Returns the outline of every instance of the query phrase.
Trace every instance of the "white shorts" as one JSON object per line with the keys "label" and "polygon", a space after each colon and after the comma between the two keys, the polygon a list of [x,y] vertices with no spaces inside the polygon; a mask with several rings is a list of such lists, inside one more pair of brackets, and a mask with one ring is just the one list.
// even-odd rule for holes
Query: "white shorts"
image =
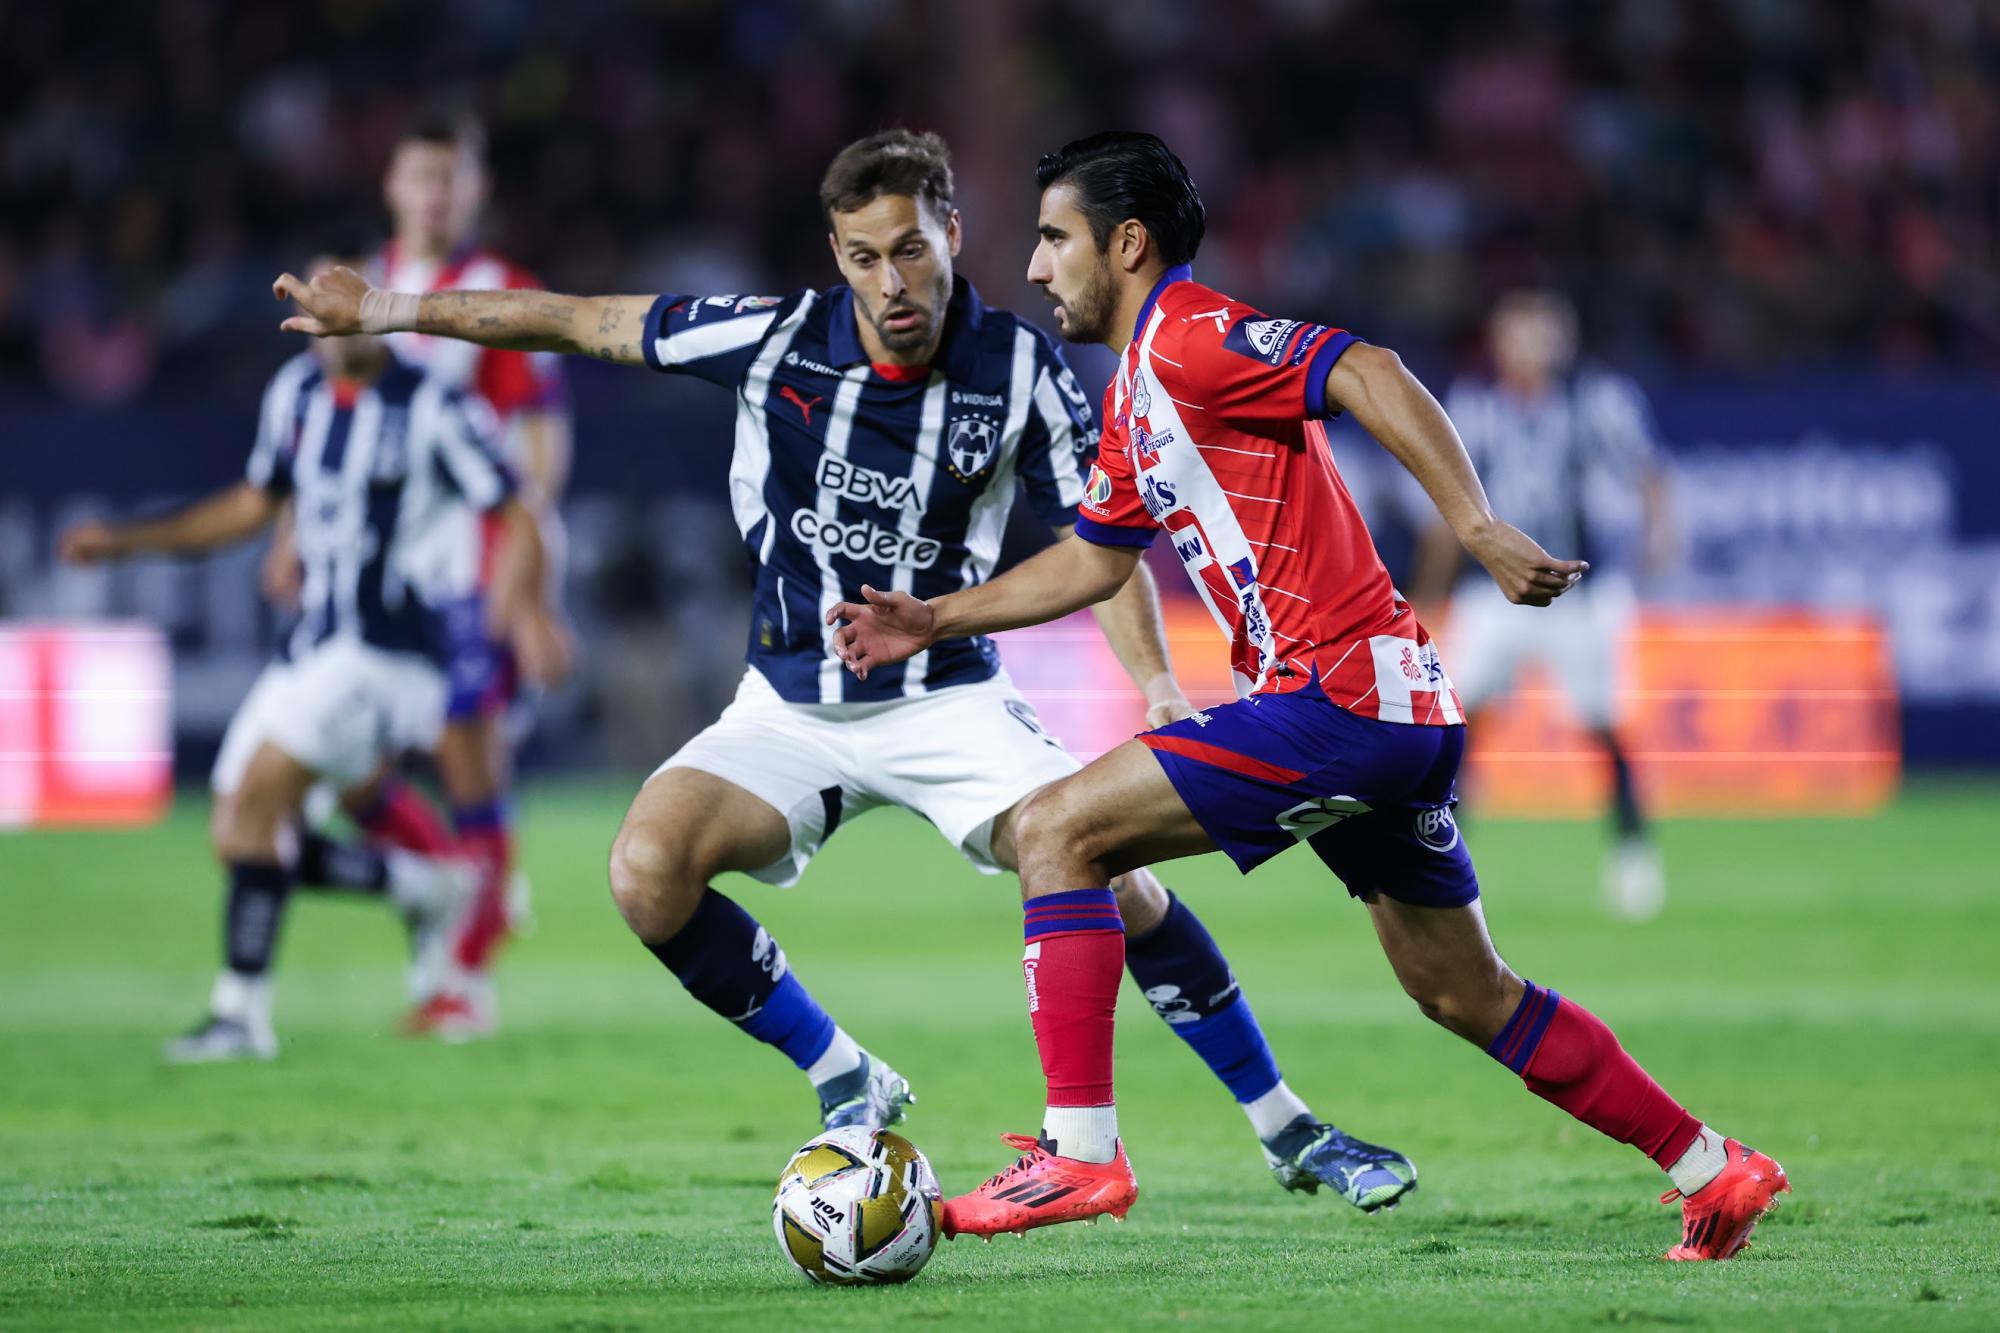
{"label": "white shorts", "polygon": [[1591,575],[1544,609],[1509,603],[1494,583],[1483,578],[1463,584],[1454,596],[1440,647],[1468,716],[1511,687],[1519,668],[1527,662],[1541,662],[1557,678],[1582,722],[1593,728],[1607,728],[1617,721],[1623,641],[1633,616],[1635,598],[1629,581],[1618,576]]}
{"label": "white shorts", "polygon": [[433,749],[442,726],[448,686],[444,674],[427,660],[412,654],[386,652],[351,639],[337,637],[293,662],[274,662],[262,672],[229,724],[212,773],[211,786],[218,795],[233,792],[257,750],[267,740],[320,776],[344,788],[372,776],[383,759],[407,749]]}
{"label": "white shorts", "polygon": [[751,874],[778,887],[793,884],[836,826],[879,806],[900,806],[924,816],[982,873],[999,873],[990,849],[993,820],[1042,786],[1078,771],[1082,765],[1042,728],[1035,711],[1003,672],[978,684],[949,687],[927,695],[877,703],[803,704],[784,701],[756,669],[750,668],[723,714],[655,771],[686,767],[713,774],[750,792],[786,816],[793,840],[788,856]]}

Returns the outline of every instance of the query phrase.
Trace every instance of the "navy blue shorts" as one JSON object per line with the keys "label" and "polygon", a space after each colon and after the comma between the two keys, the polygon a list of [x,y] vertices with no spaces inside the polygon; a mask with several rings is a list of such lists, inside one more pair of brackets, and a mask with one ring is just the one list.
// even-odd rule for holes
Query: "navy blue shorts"
{"label": "navy blue shorts", "polygon": [[446,709],[447,721],[460,722],[505,711],[516,697],[518,679],[510,646],[492,639],[487,631],[483,596],[475,595],[445,603],[442,610],[444,616],[449,690]]}
{"label": "navy blue shorts", "polygon": [[1479,889],[1472,863],[1453,817],[1454,784],[1466,744],[1464,726],[1415,726],[1360,717],[1329,701],[1315,681],[1295,693],[1258,695],[1205,710],[1137,737],[1149,747],[1203,831],[1246,873],[1297,842],[1306,841],[1355,897],[1367,899],[1379,893],[1412,905],[1455,908],[1477,900]]}

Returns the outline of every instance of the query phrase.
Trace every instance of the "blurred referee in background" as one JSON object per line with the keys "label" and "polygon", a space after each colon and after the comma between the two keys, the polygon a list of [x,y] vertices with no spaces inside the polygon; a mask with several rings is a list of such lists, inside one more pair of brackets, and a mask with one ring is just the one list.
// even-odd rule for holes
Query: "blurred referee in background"
{"label": "blurred referee in background", "polygon": [[1509,604],[1490,579],[1465,577],[1458,542],[1441,523],[1424,534],[1414,582],[1420,604],[1434,604],[1449,592],[1452,610],[1442,638],[1468,718],[1510,688],[1520,665],[1540,661],[1560,684],[1579,719],[1604,748],[1612,769],[1616,842],[1604,866],[1603,889],[1608,909],[1631,920],[1649,919],[1664,906],[1665,876],[1617,730],[1622,643],[1635,606],[1631,569],[1635,545],[1649,567],[1663,562],[1668,536],[1664,481],[1650,408],[1637,386],[1623,375],[1577,360],[1577,315],[1568,299],[1551,290],[1519,290],[1502,296],[1489,319],[1492,377],[1463,377],[1451,386],[1444,404],[1496,507],[1542,544],[1589,559],[1592,573],[1550,608],[1534,610]]}

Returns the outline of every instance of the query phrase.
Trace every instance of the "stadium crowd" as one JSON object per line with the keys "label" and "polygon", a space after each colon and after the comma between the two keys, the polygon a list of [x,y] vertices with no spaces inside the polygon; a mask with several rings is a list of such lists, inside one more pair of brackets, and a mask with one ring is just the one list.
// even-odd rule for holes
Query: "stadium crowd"
{"label": "stadium crowd", "polygon": [[898,0],[687,0],[405,4],[339,0],[282,5],[184,0],[103,9],[0,1],[0,386],[44,383],[71,400],[116,401],[187,386],[248,390],[282,352],[266,284],[326,216],[372,203],[388,143],[420,95],[458,92],[490,122],[495,173],[494,241],[566,290],[763,289],[826,280],[811,187],[834,147],[888,120],[935,125],[960,147],[960,198],[976,225],[966,267],[998,299],[1035,308],[1021,281],[1034,154],[1075,133],[1129,120],[1159,131],[1185,155],[1211,206],[1205,276],[1296,311],[1336,319],[1418,353],[1463,350],[1494,292],[1521,281],[1556,282],[1576,296],[1600,351],[1635,369],[1846,368],[1856,354],[1889,371],[1993,368],[2000,355],[2000,9],[1971,0],[1507,0],[1494,4],[1143,0],[933,6]]}

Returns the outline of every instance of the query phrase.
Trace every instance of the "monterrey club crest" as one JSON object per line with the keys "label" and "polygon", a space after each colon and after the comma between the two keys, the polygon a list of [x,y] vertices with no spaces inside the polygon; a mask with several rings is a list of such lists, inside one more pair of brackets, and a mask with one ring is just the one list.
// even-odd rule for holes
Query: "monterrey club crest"
{"label": "monterrey club crest", "polygon": [[950,423],[946,448],[950,470],[960,481],[970,481],[990,466],[997,452],[1001,437],[998,425],[989,418],[975,415],[964,417]]}

